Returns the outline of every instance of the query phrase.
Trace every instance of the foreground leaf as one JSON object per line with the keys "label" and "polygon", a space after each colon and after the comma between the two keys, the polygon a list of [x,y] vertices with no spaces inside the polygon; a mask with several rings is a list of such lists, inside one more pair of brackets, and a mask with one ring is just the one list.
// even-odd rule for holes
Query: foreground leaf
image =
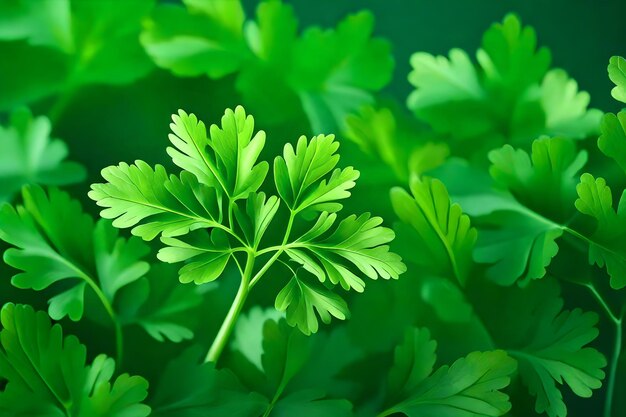
{"label": "foreground leaf", "polygon": [[86,365],[86,349],[74,336],[63,337],[62,328],[58,324],[52,325],[46,314],[34,311],[30,306],[7,304],[1,310],[2,330],[0,334],[0,380],[6,383],[0,393],[0,415],[61,415],[105,417],[146,416],[150,415],[150,407],[140,403],[147,397],[148,382],[141,377],[122,374],[112,381],[115,365],[113,360],[103,355],[98,355],[90,365]]}
{"label": "foreground leaf", "polygon": [[486,289],[481,298],[482,302],[474,304],[484,318],[489,331],[495,338],[495,342],[518,361],[519,376],[531,394],[536,397],[535,410],[539,413],[546,413],[551,417],[564,417],[568,414],[562,392],[562,386],[567,385],[576,395],[586,398],[592,396],[592,391],[601,387],[601,382],[605,375],[602,368],[606,366],[606,358],[594,348],[586,346],[598,336],[598,331],[595,325],[598,320],[597,314],[576,309],[572,310],[563,310],[563,300],[559,296],[558,283],[552,277],[531,283],[527,288],[522,289],[513,287],[492,292]]}
{"label": "foreground leaf", "polygon": [[389,408],[378,415],[385,416],[402,413],[410,417],[463,416],[491,417],[505,415],[511,408],[507,395],[499,391],[508,386],[511,374],[516,370],[515,362],[504,351],[474,352],[456,361],[450,366],[443,366],[433,373],[433,366],[436,360],[435,351],[436,343],[431,340],[427,329],[409,329],[406,333],[403,343],[396,348],[393,366],[390,371],[387,395]]}

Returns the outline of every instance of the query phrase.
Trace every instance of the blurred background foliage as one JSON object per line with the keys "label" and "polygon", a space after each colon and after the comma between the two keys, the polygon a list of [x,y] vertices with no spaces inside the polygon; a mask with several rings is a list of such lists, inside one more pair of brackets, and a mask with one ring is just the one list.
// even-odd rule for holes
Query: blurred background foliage
{"label": "blurred background foliage", "polygon": [[[353,165],[362,170],[362,177],[348,205],[356,211],[371,211],[392,223],[397,218],[388,197],[391,186],[408,186],[408,173],[404,169],[411,146],[404,152],[400,147],[413,140],[422,144],[438,138],[428,127],[411,116],[404,103],[414,87],[406,80],[411,71],[410,56],[416,51],[447,55],[451,48],[462,48],[473,60],[485,30],[512,11],[536,31],[539,45],[550,48],[553,67],[563,68],[591,96],[590,107],[615,112],[621,107],[611,96],[606,68],[609,57],[626,53],[626,2],[619,0],[531,0],[449,0],[443,1],[399,0],[290,0],[301,28],[312,26],[335,27],[346,15],[367,9],[375,16],[373,35],[389,42],[394,63],[392,77],[377,83],[384,87],[375,99],[393,110],[400,130],[408,132],[394,153],[377,157],[380,135],[367,145],[359,131],[358,118],[336,127],[335,132],[315,128],[305,114],[281,102],[280,111],[294,111],[282,120],[268,109],[268,117],[248,109],[256,118],[256,127],[268,131],[267,155],[275,155],[287,141],[293,143],[300,134],[337,133],[341,142],[342,165]],[[137,2],[137,8],[129,7],[122,20],[129,24],[116,26],[114,40],[103,53],[101,61],[92,62],[88,68],[82,67],[82,59],[90,54],[91,44],[82,42],[90,28],[77,26],[70,32],[65,21],[55,21],[61,32],[33,34],[34,43],[1,37],[19,22],[8,14],[0,15],[0,122],[7,127],[13,110],[26,103],[35,116],[47,115],[52,121],[52,138],[61,138],[67,145],[69,160],[81,163],[86,168],[85,180],[65,187],[69,192],[83,203],[86,211],[97,216],[97,207],[86,197],[90,183],[100,182],[100,170],[108,165],[139,159],[172,166],[165,152],[171,114],[182,108],[208,123],[216,123],[224,110],[244,102],[236,72],[213,78],[204,75],[178,76],[155,65],[137,42],[140,26],[150,12],[149,2]],[[455,298],[455,291],[437,293],[439,283],[430,282],[426,273],[416,286],[410,274],[421,275],[415,267],[393,284],[372,282],[366,294],[352,298],[353,317],[348,327],[352,342],[370,354],[367,364],[354,361],[344,377],[348,380],[377,379],[391,359],[390,353],[408,324],[428,325],[438,343],[439,360],[445,364],[472,351],[493,348],[494,343],[481,322],[450,319],[446,314],[464,314],[465,304]],[[143,347],[152,340],[134,328],[127,331],[125,370],[153,378],[160,374],[162,363],[177,355],[182,346],[165,343],[147,350]],[[196,342],[208,345],[227,309],[237,281],[226,274],[219,291],[208,287],[198,321],[202,323]],[[495,284],[485,283],[467,290],[477,309],[490,318],[500,316],[511,306],[498,304],[499,290]],[[83,342],[110,354],[114,348],[107,331],[95,331],[92,325],[65,321],[66,332],[79,334]],[[604,394],[601,389],[592,400],[583,400],[566,391],[565,398],[571,416],[598,416]],[[45,301],[33,292],[15,290],[5,278],[0,281],[0,301],[27,302],[45,310]],[[565,284],[563,290],[566,308],[600,309],[584,288]],[[520,400],[524,389],[515,384],[511,390],[515,416],[532,416],[533,402]],[[444,147],[427,152],[427,161],[415,161],[416,171],[427,171],[448,155]],[[589,165],[614,178],[612,183],[623,186],[626,182],[615,174],[617,169],[591,153]],[[608,355],[613,341],[611,324],[601,320],[597,347]],[[278,286],[270,284],[250,298],[249,305],[271,305]],[[566,249],[560,261],[570,270],[589,271],[583,256],[568,256]],[[622,354],[617,392],[626,391],[626,366]],[[270,104],[281,95],[258,85],[247,87],[251,93],[258,87]],[[616,395],[615,417],[626,416],[624,395]],[[244,0],[245,15],[253,19],[259,1]],[[82,22],[99,18],[88,7],[80,11]],[[15,272],[2,263],[0,274],[8,278]],[[611,294],[611,300],[624,300],[624,289]],[[355,397],[368,398],[370,388],[364,387]],[[595,139],[584,141],[581,148],[595,148]],[[482,167],[488,163],[481,152],[482,161],[469,160]],[[558,294],[548,282],[545,292]],[[452,313],[441,305],[455,305]],[[48,48],[53,41],[61,52]],[[609,292],[604,276],[601,285]],[[71,171],[79,179],[83,173]],[[111,6],[112,20],[117,11]],[[523,326],[512,321],[508,326]],[[478,267],[479,275],[487,268]]]}

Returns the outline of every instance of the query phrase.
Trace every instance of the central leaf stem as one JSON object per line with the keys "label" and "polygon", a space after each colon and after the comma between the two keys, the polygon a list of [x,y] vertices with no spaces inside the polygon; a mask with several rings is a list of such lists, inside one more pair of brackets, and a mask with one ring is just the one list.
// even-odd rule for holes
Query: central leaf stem
{"label": "central leaf stem", "polygon": [[255,261],[255,257],[253,253],[248,252],[245,268],[242,277],[239,288],[231,306],[205,358],[205,362],[217,362],[226,345],[235,325],[239,315],[242,310],[250,289],[250,283]]}

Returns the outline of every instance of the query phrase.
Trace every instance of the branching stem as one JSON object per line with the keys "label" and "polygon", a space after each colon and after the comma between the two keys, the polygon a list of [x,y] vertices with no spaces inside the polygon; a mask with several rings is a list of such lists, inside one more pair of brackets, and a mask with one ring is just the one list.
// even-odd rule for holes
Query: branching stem
{"label": "branching stem", "polygon": [[255,260],[255,254],[248,252],[245,269],[242,275],[240,285],[234,300],[206,356],[205,362],[217,362],[223,351],[233,330],[237,320],[242,310],[248,295],[250,287],[250,279],[253,271]]}

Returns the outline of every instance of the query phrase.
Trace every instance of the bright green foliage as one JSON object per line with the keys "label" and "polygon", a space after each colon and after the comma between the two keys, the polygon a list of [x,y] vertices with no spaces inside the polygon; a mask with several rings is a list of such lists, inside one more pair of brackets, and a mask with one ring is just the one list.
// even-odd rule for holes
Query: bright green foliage
{"label": "bright green foliage", "polygon": [[587,161],[587,153],[583,151],[577,152],[575,143],[568,139],[543,137],[533,141],[531,155],[522,149],[515,149],[509,145],[490,152],[488,156],[491,162],[490,173],[495,181],[510,191],[520,203],[550,218],[562,221],[568,219],[572,211],[572,205],[576,192],[577,175]]}
{"label": "bright green foliage", "polygon": [[[153,0],[136,0],[117,5],[102,1],[58,0],[33,1],[26,0],[18,2],[3,2],[0,6],[0,39],[14,42],[2,46],[17,49],[16,54],[30,58],[13,66],[3,66],[0,75],[3,80],[3,93],[0,108],[8,108],[84,85],[97,83],[114,84],[126,84],[146,75],[153,66],[139,43],[140,20],[152,9]],[[34,75],[32,79],[24,78],[21,66]],[[48,71],[37,73],[27,67],[43,67]]]}
{"label": "bright green foliage", "polygon": [[240,106],[233,111],[228,108],[221,120],[221,128],[213,124],[210,129],[210,138],[207,137],[205,125],[193,115],[187,115],[182,109],[178,115],[172,115],[173,122],[170,126],[173,133],[168,137],[176,149],[168,147],[168,153],[177,166],[194,174],[200,183],[217,188],[222,188],[228,197],[233,201],[247,197],[249,193],[256,191],[263,182],[268,170],[268,165],[265,161],[255,164],[265,144],[265,133],[261,130],[252,137],[254,129],[254,121],[251,115],[246,116],[244,109]]}
{"label": "bright green foliage", "polygon": [[[309,143],[305,136],[300,137],[295,150],[291,144],[286,144],[284,150],[284,158],[278,155],[274,162],[274,176],[278,193],[292,211],[297,212],[305,210],[335,212],[341,209],[342,205],[334,201],[347,198],[350,194],[349,190],[354,187],[355,181],[359,176],[359,172],[350,167],[343,169],[335,168],[339,158],[337,151],[339,143],[335,141],[334,135],[320,135],[312,138]],[[329,179],[319,181],[333,171]]]}
{"label": "bright green foliage", "polygon": [[601,368],[606,367],[606,360],[602,354],[595,349],[586,345],[594,340],[598,334],[598,330],[594,327],[598,320],[597,313],[583,312],[579,309],[563,310],[563,301],[559,296],[559,287],[553,279],[545,279],[534,283],[524,290],[513,288],[495,293],[485,300],[484,305],[476,306],[485,317],[490,316],[487,325],[490,333],[494,335],[499,346],[507,349],[510,355],[518,360],[519,376],[530,393],[536,397],[535,409],[539,413],[545,413],[551,417],[565,417],[567,413],[560,386],[567,385],[577,396],[590,397],[593,389],[599,389],[605,375]]}
{"label": "bright green foliage", "polygon": [[155,8],[151,19],[147,21],[141,36],[141,41],[148,53],[158,66],[169,69],[175,74],[181,76],[196,76],[204,73],[213,78],[220,78],[239,69],[249,53],[244,40],[242,31],[245,17],[241,2],[233,0],[203,1],[193,0],[185,0],[186,9],[172,4],[162,4]]}
{"label": "bright green foliage", "polygon": [[456,361],[450,366],[442,366],[433,373],[436,357],[435,353],[436,343],[430,339],[430,332],[426,329],[408,329],[402,344],[395,349],[394,363],[389,373],[389,380],[387,392],[389,408],[379,415],[386,416],[396,413],[402,413],[410,417],[461,416],[475,416],[479,417],[502,416],[512,408],[507,395],[499,391],[509,385],[511,375],[516,369],[515,361],[503,351],[481,352],[474,352]]}
{"label": "bright green foliage", "polygon": [[68,153],[67,147],[60,139],[50,139],[51,126],[49,120],[44,117],[35,117],[26,109],[18,109],[11,114],[9,127],[0,127],[0,172],[0,203],[10,201],[14,194],[20,190],[23,185],[37,183],[52,185],[58,185],[69,184],[83,180],[85,176],[85,169],[77,163],[65,161]]}
{"label": "bright green foliage", "polygon": [[609,77],[614,84],[616,85],[611,92],[613,97],[617,100],[626,103],[626,61],[623,57],[619,56],[613,56],[610,60],[608,68]]}
{"label": "bright green foliage", "polygon": [[476,68],[466,53],[457,49],[450,50],[449,58],[418,52],[411,57],[412,71],[409,75],[409,80],[416,88],[408,98],[408,107],[421,119],[428,123],[436,131],[450,136],[458,141],[471,140],[469,145],[458,145],[458,152],[475,154],[506,142],[524,145],[539,135],[561,135],[573,138],[583,138],[596,132],[601,113],[597,110],[587,110],[589,94],[578,91],[576,82],[569,79],[563,70],[549,70],[550,52],[544,48],[537,49],[536,35],[532,28],[522,26],[518,18],[508,14],[501,23],[495,24],[484,34],[481,48],[477,53],[478,66]]}
{"label": "bright green foliage", "polygon": [[299,117],[299,113],[305,113],[314,132],[329,132],[343,125],[346,115],[374,102],[372,92],[380,89],[389,82],[393,66],[389,45],[383,40],[371,38],[373,27],[373,16],[366,11],[349,16],[334,29],[324,30],[316,27],[308,28],[298,37],[297,30],[298,23],[291,6],[275,0],[259,3],[255,20],[246,21],[240,0],[222,0],[215,2],[186,0],[185,7],[164,4],[156,7],[152,18],[146,25],[141,37],[146,50],[158,65],[182,76],[205,74],[213,78],[220,78],[232,72],[238,72],[236,84],[246,103],[263,121],[282,122]]}
{"label": "bright green foliage", "polygon": [[605,267],[611,278],[611,287],[618,289],[623,288],[626,284],[626,248],[623,242],[626,235],[626,227],[624,193],[620,199],[617,210],[613,210],[613,200],[611,191],[603,178],[594,178],[591,174],[585,173],[581,178],[581,183],[577,186],[578,198],[575,203],[578,210],[582,213],[596,219],[597,223],[596,229],[592,236],[589,249],[589,264],[596,264],[600,267]]}
{"label": "bright green foliage", "polygon": [[[545,269],[559,250],[556,241],[562,234],[564,226],[534,212],[518,202],[510,193],[497,189],[489,176],[466,165],[455,163],[446,166],[440,177],[450,190],[453,200],[457,201],[472,218],[473,224],[478,227],[479,233],[473,256],[476,261],[483,263],[492,263],[486,273],[490,279],[503,285],[510,285],[518,281],[523,286],[533,279],[541,278],[547,273]],[[512,171],[515,175],[508,177],[513,184],[524,184],[517,179],[517,172]],[[491,171],[502,176],[502,172],[495,169]],[[501,167],[511,169],[511,165],[503,164]],[[462,185],[470,183],[469,187]],[[527,156],[522,158],[526,162]]]}
{"label": "bright green foliage", "polygon": [[395,112],[388,108],[376,108],[369,106],[364,106],[358,114],[352,114],[346,117],[346,137],[357,144],[361,150],[368,154],[376,156],[390,168],[394,171],[396,178],[406,182],[411,174],[421,174],[443,164],[449,153],[449,147],[443,142],[435,143],[424,139],[431,140],[429,136],[403,125]]}
{"label": "bright green foliage", "polygon": [[542,278],[546,273],[546,268],[557,254],[559,249],[557,242],[563,232],[559,226],[551,222],[535,218],[530,213],[523,211],[501,211],[485,217],[481,220],[485,228],[480,233],[474,257],[477,262],[494,264],[489,267],[487,274],[490,278],[501,285],[512,285],[517,281],[519,285],[526,285],[530,280]]}
{"label": "bright green foliage", "polygon": [[423,179],[414,178],[411,182],[411,187],[412,196],[402,189],[394,188],[391,192],[391,198],[394,209],[400,220],[411,227],[410,232],[403,232],[401,227],[396,228],[402,240],[405,240],[405,257],[423,267],[428,268],[439,274],[456,278],[461,285],[465,285],[472,263],[472,253],[477,237],[476,229],[471,227],[469,217],[463,213],[460,206],[451,202],[444,184],[440,180],[427,178]]}
{"label": "bright green foliage", "polygon": [[[287,321],[307,334],[318,330],[317,313],[326,324],[332,316],[343,320],[348,316],[347,303],[331,289],[338,284],[345,290],[354,289],[362,293],[365,284],[359,274],[372,278],[397,278],[405,269],[400,257],[390,252],[387,244],[394,239],[394,232],[381,226],[383,219],[367,214],[351,215],[338,222],[336,212],[343,208],[339,201],[348,198],[359,172],[351,168],[335,168],[339,159],[334,136],[317,136],[310,140],[301,136],[295,149],[286,144],[283,154],[275,159],[274,178],[278,194],[290,213],[282,244],[259,249],[264,233],[270,228],[279,208],[279,199],[257,191],[265,180],[268,167],[266,161],[256,162],[266,139],[263,131],[253,134],[254,121],[240,106],[233,111],[227,110],[220,126],[212,125],[207,136],[205,125],[194,116],[181,111],[173,117],[171,141],[175,147],[168,150],[175,164],[184,169],[179,176],[167,175],[162,165],[152,168],[142,161],[105,168],[102,173],[107,183],[93,185],[89,196],[105,209],[100,214],[112,220],[115,227],[133,227],[132,233],[150,241],[159,235],[165,246],[159,253],[159,259],[170,263],[188,261],[180,270],[180,282],[206,283],[218,279],[232,258],[240,268],[244,291],[263,275],[282,254],[304,267],[302,272],[292,271],[292,278],[276,297],[276,308],[287,312]],[[309,230],[291,239],[291,229],[296,219],[301,217]],[[253,275],[256,258],[273,251],[273,256]],[[248,254],[245,264],[236,257],[241,251]],[[315,213],[317,220],[311,224],[306,218]]]}
{"label": "bright green foliage", "polygon": [[[337,417],[352,416],[350,403],[345,400],[329,399],[318,389],[303,388],[302,382],[294,382],[295,377],[314,356],[314,341],[288,326],[284,320],[276,321],[272,319],[265,320],[269,313],[258,312],[249,318],[250,324],[254,324],[253,333],[260,333],[258,337],[246,340],[245,349],[259,353],[258,370],[246,372],[242,367],[243,361],[238,368],[244,378],[251,373],[261,372],[250,387],[244,386],[236,374],[226,369],[216,370],[213,363],[198,364],[198,355],[191,351],[187,352],[170,364],[162,375],[152,403],[154,410],[153,415],[171,417],[190,417],[199,415],[256,417],[261,415],[274,417],[331,415]],[[244,345],[237,345],[238,350]]]}
{"label": "bright green foliage", "polygon": [[[131,303],[139,309],[146,300],[150,285],[157,282],[143,278],[149,270],[149,264],[142,260],[150,249],[135,237],[128,240],[120,237],[118,232],[108,221],[102,220],[96,223],[83,212],[79,203],[57,189],[50,189],[47,193],[36,185],[23,189],[23,206],[13,207],[7,204],[0,208],[0,238],[15,247],[5,250],[4,259],[7,264],[21,271],[13,277],[12,284],[18,288],[31,289],[38,291],[52,289],[48,313],[54,319],[61,319],[66,316],[75,321],[83,318],[85,291],[93,291],[111,319],[117,321],[117,313],[113,307],[119,292],[129,286],[142,285],[144,296],[134,293],[140,300],[127,298],[126,303]],[[168,320],[168,315],[161,315],[169,307],[166,302],[162,310],[157,309],[152,313],[159,316],[159,320],[144,319],[136,322],[159,339],[163,339],[158,334],[170,335],[173,340],[181,340],[181,332],[188,338],[192,335],[189,329],[179,326]],[[189,300],[195,298],[191,293],[179,292],[178,297]],[[179,327],[179,332],[167,331],[170,326]],[[197,300],[186,302],[197,305]],[[127,308],[122,304],[121,309]]]}
{"label": "bright green foliage", "polygon": [[607,156],[615,160],[620,167],[626,172],[626,111],[622,111],[617,114],[608,113],[604,115],[601,125],[601,134],[598,139],[598,148]]}
{"label": "bright green foliage", "polygon": [[1,309],[0,356],[0,381],[7,383],[0,392],[0,416],[30,415],[96,417],[148,416],[151,408],[141,403],[147,396],[148,381],[140,377],[123,374],[112,380],[115,369],[115,362],[104,355],[96,356],[91,365],[86,364],[86,348],[73,336],[63,337],[62,328],[58,324],[52,325],[46,313],[34,311],[31,306],[7,304]]}

